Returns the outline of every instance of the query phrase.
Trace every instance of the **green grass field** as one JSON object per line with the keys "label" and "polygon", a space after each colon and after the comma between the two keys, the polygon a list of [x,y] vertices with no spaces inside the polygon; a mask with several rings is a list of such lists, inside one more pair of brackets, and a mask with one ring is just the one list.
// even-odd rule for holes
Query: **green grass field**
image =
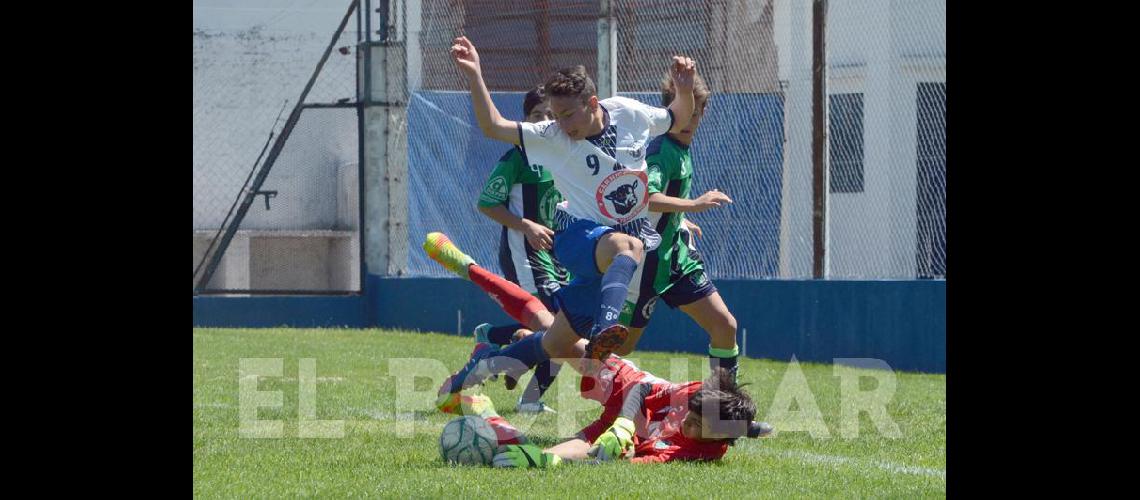
{"label": "green grass field", "polygon": [[[448,466],[439,457],[437,441],[441,428],[452,416],[430,410],[435,391],[445,374],[464,363],[472,347],[472,337],[382,330],[294,329],[194,329],[194,493],[196,497],[369,496],[400,497],[486,496],[693,497],[945,496],[945,375],[895,373],[896,391],[885,408],[899,431],[895,437],[881,431],[865,412],[857,417],[857,432],[844,432],[843,389],[832,365],[741,359],[740,378],[758,405],[758,418],[777,426],[775,437],[739,441],[719,463],[570,465],[550,470],[519,470]],[[514,391],[506,391],[501,383],[489,382],[482,392],[492,397],[501,414],[541,446],[550,446],[597,417],[601,405],[577,397],[578,375],[567,368],[544,399],[560,413],[535,416],[515,414],[514,405],[527,380]],[[283,421],[280,437],[243,437],[239,431],[242,383],[248,394],[257,375],[240,372],[243,358],[280,359],[281,377],[260,377],[256,390],[281,399],[281,405],[258,408],[256,419]],[[628,357],[655,375],[675,381],[703,379],[707,358],[686,354],[636,352]],[[340,437],[299,437],[302,400],[315,404],[315,419],[342,421]],[[813,437],[806,423],[813,406],[817,406],[828,437]],[[877,383],[865,377],[857,382],[859,391],[873,390]],[[315,372],[302,369],[302,359],[315,359]],[[788,402],[791,394],[797,403],[774,408],[776,401]],[[807,384],[795,384],[800,373]]]}

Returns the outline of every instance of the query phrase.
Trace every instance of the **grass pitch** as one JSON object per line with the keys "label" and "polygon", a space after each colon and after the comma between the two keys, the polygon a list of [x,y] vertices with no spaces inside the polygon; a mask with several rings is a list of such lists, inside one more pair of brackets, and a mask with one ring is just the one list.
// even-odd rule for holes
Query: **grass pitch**
{"label": "grass pitch", "polygon": [[[194,329],[194,495],[203,497],[362,496],[403,497],[453,497],[458,494],[500,497],[650,497],[671,496],[694,497],[945,496],[945,375],[893,373],[894,393],[884,406],[894,429],[869,415],[850,411],[851,393],[889,387],[890,382],[866,376],[850,378],[850,374],[883,375],[884,371],[839,371],[835,365],[740,359],[740,380],[757,403],[759,417],[778,428],[775,437],[757,440],[741,439],[719,463],[569,465],[551,470],[499,470],[488,467],[451,467],[440,460],[437,441],[441,429],[453,416],[432,411],[431,404],[442,377],[465,362],[473,344],[471,337],[372,329]],[[506,391],[501,383],[489,382],[482,391],[493,398],[500,413],[542,447],[555,444],[598,416],[601,406],[577,395],[578,374],[566,368],[544,399],[560,413],[537,416],[515,414],[514,405],[530,377],[525,377],[515,391]],[[707,358],[698,355],[636,352],[629,357],[644,369],[673,382],[702,379],[707,371]],[[278,376],[259,375],[281,368]]]}

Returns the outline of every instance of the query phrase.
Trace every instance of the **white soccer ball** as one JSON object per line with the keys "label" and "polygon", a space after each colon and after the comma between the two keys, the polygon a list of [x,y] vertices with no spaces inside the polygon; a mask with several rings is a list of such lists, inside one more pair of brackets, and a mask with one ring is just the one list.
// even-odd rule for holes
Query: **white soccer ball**
{"label": "white soccer ball", "polygon": [[482,418],[474,416],[464,416],[453,419],[444,426],[439,440],[441,456],[445,462],[466,465],[490,465],[498,448],[498,441],[494,429]]}

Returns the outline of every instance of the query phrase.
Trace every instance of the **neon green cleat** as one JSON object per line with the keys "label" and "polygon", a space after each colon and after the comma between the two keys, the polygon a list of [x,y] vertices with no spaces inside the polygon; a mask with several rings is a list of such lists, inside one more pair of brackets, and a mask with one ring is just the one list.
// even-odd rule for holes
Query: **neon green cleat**
{"label": "neon green cleat", "polygon": [[472,258],[461,251],[454,245],[447,236],[440,232],[432,232],[427,235],[423,244],[423,248],[430,258],[458,276],[469,280],[468,267],[476,263]]}
{"label": "neon green cleat", "polygon": [[436,406],[441,412],[446,413],[460,415],[475,415],[484,418],[499,416],[490,397],[482,394],[478,394],[469,396],[458,393],[444,393],[439,395],[436,402]]}
{"label": "neon green cleat", "polygon": [[469,397],[465,396],[461,398],[461,404],[465,415],[476,415],[486,419],[495,416],[499,416],[490,397],[482,394],[477,394]]}

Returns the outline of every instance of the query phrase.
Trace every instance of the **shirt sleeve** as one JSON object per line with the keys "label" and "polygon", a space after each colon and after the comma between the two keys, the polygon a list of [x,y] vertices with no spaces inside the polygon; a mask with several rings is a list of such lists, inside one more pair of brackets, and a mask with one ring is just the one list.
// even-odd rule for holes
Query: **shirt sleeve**
{"label": "shirt sleeve", "polygon": [[559,135],[557,125],[553,120],[535,123],[525,122],[518,122],[519,146],[525,156],[532,162],[539,158],[558,156],[563,137]]}
{"label": "shirt sleeve", "polygon": [[619,415],[632,421],[641,413],[645,398],[649,395],[652,390],[652,385],[648,383],[639,383],[628,391]]}
{"label": "shirt sleeve", "polygon": [[664,177],[661,166],[657,159],[651,157],[647,159],[648,167],[648,193],[653,194],[662,192],[664,186],[667,181]]}
{"label": "shirt sleeve", "polygon": [[478,202],[478,207],[489,207],[499,205],[507,202],[511,186],[517,182],[522,156],[513,149],[500,159],[489,176],[480,195]]}
{"label": "shirt sleeve", "polygon": [[667,108],[662,108],[646,105],[635,101],[641,112],[646,118],[649,124],[649,136],[654,137],[667,133],[672,127],[674,122],[674,118],[672,110]]}

